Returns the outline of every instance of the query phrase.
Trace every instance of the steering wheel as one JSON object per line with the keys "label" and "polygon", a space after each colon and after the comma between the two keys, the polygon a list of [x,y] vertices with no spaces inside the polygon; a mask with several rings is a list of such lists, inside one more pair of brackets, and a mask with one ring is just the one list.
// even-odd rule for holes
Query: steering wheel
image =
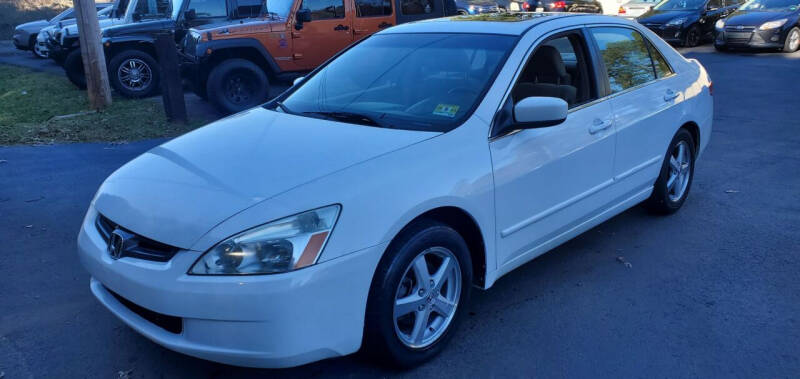
{"label": "steering wheel", "polygon": [[479,93],[476,89],[468,87],[462,87],[456,87],[452,88],[446,92],[449,95],[453,95],[457,93],[471,93],[476,95],[480,94]]}

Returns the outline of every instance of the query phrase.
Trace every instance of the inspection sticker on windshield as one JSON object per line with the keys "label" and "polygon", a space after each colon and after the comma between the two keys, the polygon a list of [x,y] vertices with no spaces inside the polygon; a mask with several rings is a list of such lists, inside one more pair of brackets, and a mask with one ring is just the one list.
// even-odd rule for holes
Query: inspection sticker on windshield
{"label": "inspection sticker on windshield", "polygon": [[456,105],[442,104],[438,104],[432,114],[442,116],[453,118],[456,114],[460,106]]}

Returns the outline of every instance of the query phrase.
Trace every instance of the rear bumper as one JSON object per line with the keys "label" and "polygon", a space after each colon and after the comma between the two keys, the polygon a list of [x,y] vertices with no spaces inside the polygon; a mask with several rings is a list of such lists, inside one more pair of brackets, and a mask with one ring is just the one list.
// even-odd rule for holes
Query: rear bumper
{"label": "rear bumper", "polygon": [[[95,297],[115,315],[132,328],[154,342],[173,350],[196,357],[229,364],[254,367],[288,367],[355,352],[361,345],[367,297],[373,274],[386,244],[375,246],[299,270],[283,274],[243,276],[203,276],[186,274],[201,253],[193,251],[179,251],[169,262],[157,262],[127,257],[115,260],[106,252],[106,244],[94,225],[95,211],[91,208],[78,237],[78,254],[82,264],[92,276],[90,287]],[[170,328],[159,323],[140,308],[179,323],[179,328]]]}

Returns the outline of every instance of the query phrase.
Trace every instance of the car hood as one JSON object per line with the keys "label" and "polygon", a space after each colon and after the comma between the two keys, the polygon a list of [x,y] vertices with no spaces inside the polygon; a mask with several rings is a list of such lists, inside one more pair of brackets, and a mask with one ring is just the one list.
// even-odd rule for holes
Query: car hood
{"label": "car hood", "polygon": [[728,16],[725,20],[726,25],[731,25],[758,26],[766,22],[791,16],[794,12],[787,12],[749,11],[737,11]]}
{"label": "car hood", "polygon": [[436,136],[441,133],[398,130],[348,124],[281,113],[258,107],[216,122],[152,149],[118,169],[102,184],[94,201],[95,209],[114,222],[131,231],[160,242],[186,249],[220,222],[255,204],[319,178],[370,159]]}
{"label": "car hood", "polygon": [[657,23],[661,24],[666,23],[673,19],[680,17],[686,17],[690,18],[696,17],[699,11],[695,10],[655,10],[651,9],[636,19],[641,23]]}
{"label": "car hood", "polygon": [[102,29],[103,36],[107,37],[148,32],[157,31],[164,29],[174,29],[175,25],[175,21],[170,19],[159,19],[155,20],[151,20],[120,24],[115,24]]}
{"label": "car hood", "polygon": [[38,21],[33,21],[17,25],[15,29],[19,29],[29,31],[34,31],[50,25],[50,23],[46,20],[36,20]]}

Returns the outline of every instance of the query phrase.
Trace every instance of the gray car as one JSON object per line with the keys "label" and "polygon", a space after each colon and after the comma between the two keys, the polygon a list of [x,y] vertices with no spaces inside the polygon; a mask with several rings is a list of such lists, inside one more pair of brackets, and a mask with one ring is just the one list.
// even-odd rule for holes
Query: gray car
{"label": "gray car", "polygon": [[[33,49],[36,43],[36,37],[40,30],[51,25],[55,25],[61,21],[72,20],[75,18],[74,8],[70,8],[65,10],[56,16],[49,20],[39,20],[17,25],[13,33],[13,43],[18,49],[25,50],[29,50]],[[96,3],[97,12],[113,5],[112,3]]]}

